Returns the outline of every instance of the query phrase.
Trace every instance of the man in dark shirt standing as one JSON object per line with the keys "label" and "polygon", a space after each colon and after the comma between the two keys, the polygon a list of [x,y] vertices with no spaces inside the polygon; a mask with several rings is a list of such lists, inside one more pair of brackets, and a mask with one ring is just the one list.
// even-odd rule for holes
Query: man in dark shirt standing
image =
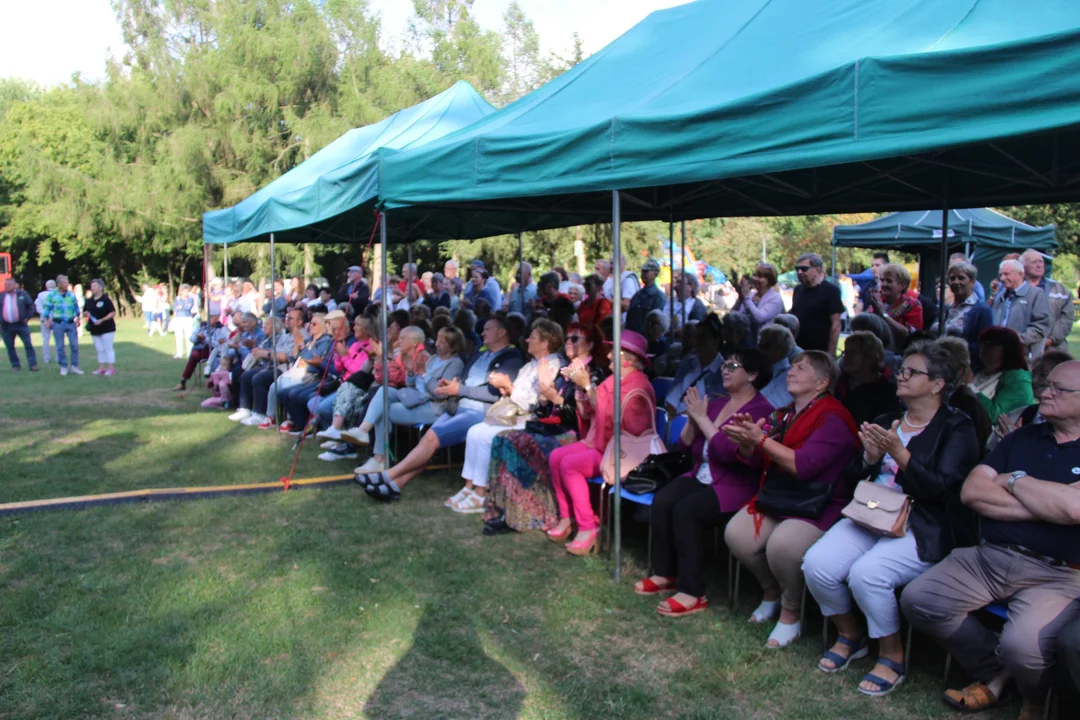
{"label": "man in dark shirt standing", "polygon": [[840,315],[845,311],[839,288],[825,280],[822,257],[814,253],[805,253],[798,258],[795,269],[801,284],[795,288],[791,312],[800,321],[800,329],[796,339],[797,345],[805,350],[819,350],[827,352],[831,356],[835,356],[841,326]]}
{"label": "man in dark shirt standing", "polygon": [[[963,502],[981,516],[981,545],[960,548],[906,587],[901,606],[914,627],[937,639],[977,682],[964,689],[946,691],[945,701],[961,710],[975,711],[999,702],[1010,681],[1015,681],[1024,699],[1020,718],[1038,718],[1056,656],[1055,642],[1065,626],[1080,615],[1080,362],[1070,361],[1057,366],[1050,374],[1047,387],[1040,396],[1040,410],[1047,423],[1027,425],[1003,438],[992,453],[967,476],[961,495]],[[1008,619],[999,637],[971,614],[992,603],[1008,603]],[[954,532],[962,524],[958,514],[954,521]]]}

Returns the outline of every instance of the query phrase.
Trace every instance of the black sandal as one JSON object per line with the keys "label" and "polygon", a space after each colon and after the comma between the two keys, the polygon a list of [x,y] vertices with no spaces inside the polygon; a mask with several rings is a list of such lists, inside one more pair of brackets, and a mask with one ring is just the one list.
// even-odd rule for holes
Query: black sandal
{"label": "black sandal", "polygon": [[386,481],[382,479],[381,474],[371,474],[363,476],[367,482],[363,484],[365,493],[371,498],[379,501],[388,502],[396,501],[400,499],[400,490],[396,489]]}

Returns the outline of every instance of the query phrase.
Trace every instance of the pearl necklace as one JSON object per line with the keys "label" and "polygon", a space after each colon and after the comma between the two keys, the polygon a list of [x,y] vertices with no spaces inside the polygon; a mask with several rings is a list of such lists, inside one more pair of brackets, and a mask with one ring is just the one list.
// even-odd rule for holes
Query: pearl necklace
{"label": "pearl necklace", "polygon": [[932,421],[932,419],[921,425],[917,425],[911,422],[906,411],[905,411],[904,420],[911,428],[915,429],[919,429],[927,427]]}

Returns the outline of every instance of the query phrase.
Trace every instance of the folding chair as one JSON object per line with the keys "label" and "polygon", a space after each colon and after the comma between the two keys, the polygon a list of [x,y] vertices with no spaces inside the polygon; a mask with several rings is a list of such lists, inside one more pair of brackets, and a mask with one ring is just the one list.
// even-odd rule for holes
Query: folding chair
{"label": "folding chair", "polygon": [[[637,494],[628,492],[625,488],[620,487],[620,498],[639,505],[651,507],[656,493],[649,493]],[[652,526],[650,521],[648,526],[648,567],[651,572],[652,530]],[[614,487],[611,487],[606,494],[614,496]],[[613,524],[613,512],[609,517],[609,523]],[[613,528],[609,528],[609,537],[613,532]]]}

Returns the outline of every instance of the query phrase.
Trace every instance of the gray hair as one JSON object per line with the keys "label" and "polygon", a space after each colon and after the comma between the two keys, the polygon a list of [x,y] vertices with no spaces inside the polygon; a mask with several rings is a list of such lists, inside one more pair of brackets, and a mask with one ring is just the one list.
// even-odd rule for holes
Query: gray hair
{"label": "gray hair", "polygon": [[961,271],[973,281],[977,280],[978,272],[976,266],[965,260],[952,263],[948,269],[949,274],[955,269]]}
{"label": "gray hair", "polygon": [[528,261],[520,262],[519,270],[527,272],[531,275],[533,270],[532,265]]}
{"label": "gray hair", "polygon": [[251,312],[245,312],[241,314],[243,319],[252,322],[257,322],[258,320],[257,316]]}
{"label": "gray hair", "polygon": [[1025,269],[1023,263],[1018,260],[1011,259],[1002,261],[999,265],[999,272],[1008,269],[1017,272],[1024,273]]}
{"label": "gray hair", "polygon": [[426,340],[426,333],[420,327],[413,325],[409,325],[402,329],[398,338],[410,338],[417,342],[418,344],[423,345]]}
{"label": "gray hair", "polygon": [[851,319],[850,328],[853,332],[858,331],[867,331],[877,336],[886,350],[892,350],[892,334],[884,319],[875,314],[863,312]]}
{"label": "gray hair", "polygon": [[661,325],[664,331],[667,332],[670,326],[670,318],[669,314],[664,312],[664,310],[656,309],[649,312],[646,317],[646,325],[651,320],[657,320]]}
{"label": "gray hair", "polygon": [[70,282],[68,276],[66,275],[60,274],[62,275],[58,275],[56,279],[56,283],[58,283],[62,279]]}
{"label": "gray hair", "polygon": [[96,284],[100,286],[103,290],[105,288],[105,284],[103,279],[99,278],[95,278],[93,279],[92,279],[90,284],[92,285]]}
{"label": "gray hair", "polygon": [[773,324],[777,324],[789,330],[793,336],[797,336],[801,326],[799,319],[794,315],[787,313],[782,313],[775,316],[773,320]]}
{"label": "gray hair", "polygon": [[447,266],[451,266],[455,268],[456,269],[458,269],[458,265],[456,261],[452,259],[448,259],[444,264],[444,268]]}
{"label": "gray hair", "polygon": [[786,327],[774,323],[761,328],[758,340],[759,347],[764,344],[776,343],[782,351],[782,357],[789,357],[794,350],[796,343],[795,338],[791,331]]}
{"label": "gray hair", "polygon": [[806,261],[813,267],[819,268],[823,268],[824,263],[822,258],[819,254],[810,252],[812,253],[805,253],[799,256],[796,261],[796,264]]}
{"label": "gray hair", "polygon": [[46,282],[45,287],[48,290],[54,290],[57,286],[57,282],[51,279]]}
{"label": "gray hair", "polygon": [[930,380],[942,380],[944,384],[942,399],[945,404],[957,386],[958,378],[956,371],[956,359],[947,349],[932,341],[924,341],[913,342],[905,351],[902,357],[906,358],[912,355],[918,355],[924,358],[928,371]]}
{"label": "gray hair", "polygon": [[971,365],[970,349],[967,343],[963,338],[948,336],[944,336],[934,341],[949,354],[951,358],[953,366],[953,374],[959,379],[965,377]]}

